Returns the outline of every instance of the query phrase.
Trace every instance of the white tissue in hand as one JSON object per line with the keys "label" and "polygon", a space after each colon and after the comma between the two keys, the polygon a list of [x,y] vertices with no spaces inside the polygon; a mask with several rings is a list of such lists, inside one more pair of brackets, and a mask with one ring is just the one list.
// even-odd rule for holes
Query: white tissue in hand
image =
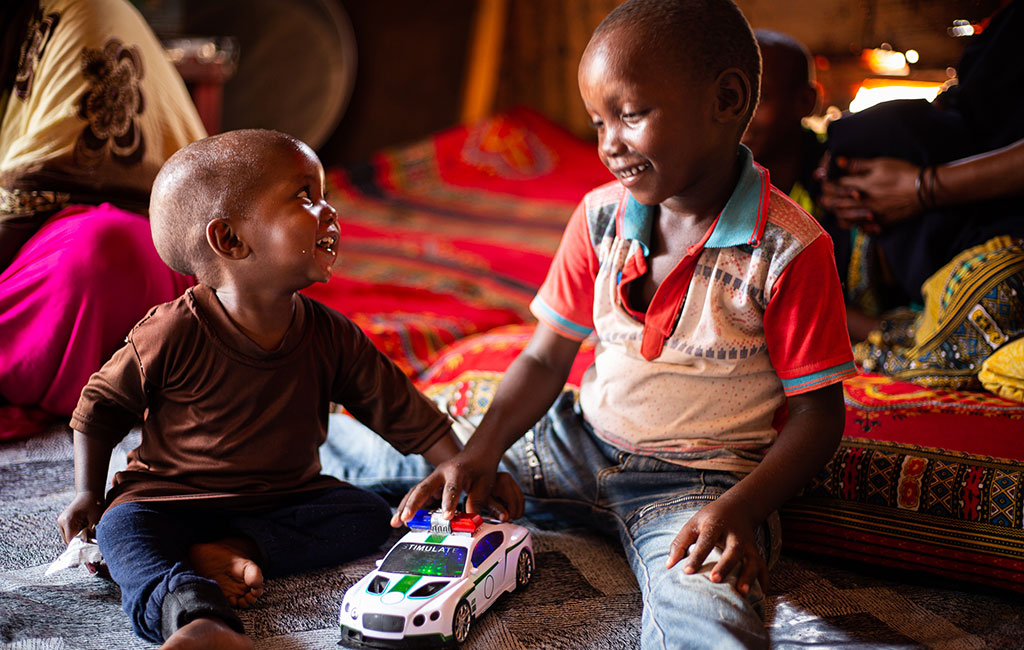
{"label": "white tissue in hand", "polygon": [[103,559],[95,539],[88,538],[85,529],[72,538],[67,548],[46,570],[45,575],[49,575],[57,571],[82,565],[92,565],[102,563]]}

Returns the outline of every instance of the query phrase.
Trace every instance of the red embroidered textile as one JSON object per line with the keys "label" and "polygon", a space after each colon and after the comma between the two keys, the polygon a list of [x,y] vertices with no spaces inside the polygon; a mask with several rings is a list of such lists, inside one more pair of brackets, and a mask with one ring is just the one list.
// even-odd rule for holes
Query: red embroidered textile
{"label": "red embroidered textile", "polygon": [[[782,509],[783,544],[788,548],[842,557],[907,570],[914,570],[1024,593],[1024,452],[1019,440],[1024,427],[1024,405],[988,393],[930,389],[878,375],[864,374],[845,382],[846,433],[835,455],[803,491]],[[533,325],[514,325],[466,338],[445,350],[420,378],[418,387],[455,416],[475,416],[487,410],[506,367],[528,343]],[[584,341],[568,382],[576,387],[594,355],[590,340]]]}
{"label": "red embroidered textile", "polygon": [[455,127],[421,142],[380,153],[367,168],[330,172],[330,198],[340,214],[342,239],[334,278],[327,284],[312,287],[303,292],[343,312],[366,331],[376,344],[412,377],[421,373],[444,346],[464,336],[503,325],[533,321],[528,306],[544,277],[572,210],[585,192],[610,179],[593,145],[574,137],[537,114],[520,108],[468,127]]}

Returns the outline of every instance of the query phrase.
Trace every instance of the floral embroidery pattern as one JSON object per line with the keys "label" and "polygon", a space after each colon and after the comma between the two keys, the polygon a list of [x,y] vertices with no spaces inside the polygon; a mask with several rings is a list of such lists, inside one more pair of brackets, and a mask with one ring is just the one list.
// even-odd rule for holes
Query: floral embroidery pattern
{"label": "floral embroidery pattern", "polygon": [[145,144],[138,118],[144,111],[144,100],[141,88],[141,80],[144,75],[141,58],[137,47],[124,45],[119,39],[111,39],[100,49],[83,48],[82,56],[82,74],[90,85],[80,98],[78,116],[89,122],[76,143],[74,155],[76,164],[88,168],[97,167],[108,150],[113,160],[124,165],[131,165],[141,160],[145,151]]}
{"label": "floral embroidery pattern", "polygon": [[23,101],[27,100],[30,95],[34,78],[36,65],[41,58],[49,41],[59,22],[60,13],[51,13],[44,16],[40,8],[29,21],[26,40],[22,44],[19,56],[18,68],[16,72],[14,87],[14,94]]}
{"label": "floral embroidery pattern", "polygon": [[921,492],[921,481],[928,464],[927,458],[907,456],[903,463],[902,472],[897,484],[898,498],[898,507],[913,510],[918,510],[920,506]]}
{"label": "floral embroidery pattern", "polygon": [[11,190],[4,188],[0,188],[0,215],[30,215],[45,212],[54,212],[62,208],[70,202],[70,194],[62,192],[37,190],[27,191],[15,189]]}

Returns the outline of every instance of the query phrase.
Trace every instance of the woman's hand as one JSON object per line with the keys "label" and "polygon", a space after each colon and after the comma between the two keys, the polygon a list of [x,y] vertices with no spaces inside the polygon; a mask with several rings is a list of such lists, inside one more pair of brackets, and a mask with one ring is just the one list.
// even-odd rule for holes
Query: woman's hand
{"label": "woman's hand", "polygon": [[856,226],[873,233],[878,232],[893,224],[918,216],[924,209],[921,192],[926,192],[928,188],[918,188],[919,167],[906,161],[895,158],[851,159],[839,158],[836,165],[845,173],[836,180],[822,179],[822,193],[820,201],[823,207],[835,214],[841,227],[848,228]]}
{"label": "woman's hand", "polygon": [[82,530],[86,530],[88,537],[95,537],[95,528],[105,508],[105,503],[103,499],[103,495],[88,491],[77,492],[74,499],[58,517],[57,522],[63,539],[66,544]]}

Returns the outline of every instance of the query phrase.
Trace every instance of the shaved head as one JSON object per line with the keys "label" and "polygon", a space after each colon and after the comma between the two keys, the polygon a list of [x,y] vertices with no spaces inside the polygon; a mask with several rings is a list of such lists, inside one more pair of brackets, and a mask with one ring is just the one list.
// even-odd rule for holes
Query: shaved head
{"label": "shaved head", "polygon": [[760,54],[752,31],[741,11],[732,0],[627,0],[607,15],[594,31],[591,44],[598,43],[607,33],[624,28],[632,30],[637,37],[636,52],[650,61],[650,65],[662,65],[666,60],[700,79],[713,80],[726,69],[737,68],[745,74],[750,84],[751,99],[746,118],[752,115],[757,101],[761,68]]}
{"label": "shaved head", "polygon": [[159,254],[167,265],[178,272],[199,277],[207,276],[216,257],[206,238],[206,226],[214,219],[245,218],[251,201],[273,170],[268,168],[268,151],[278,148],[296,150],[307,147],[295,138],[276,131],[259,129],[249,129],[228,132],[203,139],[183,147],[165,162],[154,181],[150,203],[150,220],[154,243]]}

